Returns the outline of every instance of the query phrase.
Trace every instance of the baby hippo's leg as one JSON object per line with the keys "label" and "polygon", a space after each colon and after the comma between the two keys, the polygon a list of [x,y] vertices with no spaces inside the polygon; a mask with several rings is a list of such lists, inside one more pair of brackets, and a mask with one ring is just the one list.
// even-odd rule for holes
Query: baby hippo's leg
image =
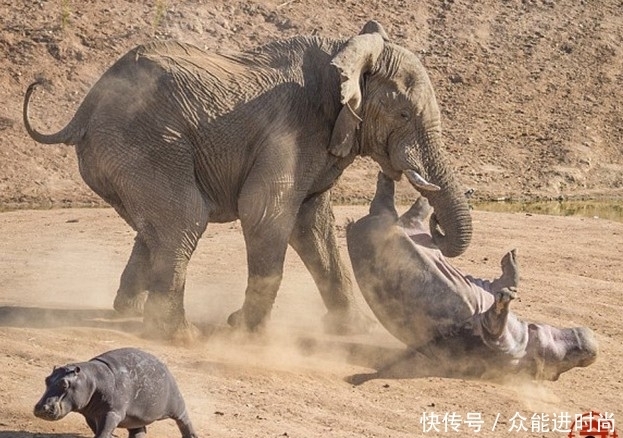
{"label": "baby hippo's leg", "polygon": [[186,411],[184,413],[176,418],[174,418],[183,438],[198,438],[191,423]]}
{"label": "baby hippo's leg", "polygon": [[517,260],[517,250],[513,249],[506,254],[501,260],[502,276],[494,280],[491,284],[491,291],[494,292],[500,291],[506,288],[514,288],[518,287],[519,275],[519,270]]}
{"label": "baby hippo's leg", "polygon": [[483,314],[482,323],[483,333],[489,340],[496,340],[502,335],[506,326],[510,309],[510,302],[518,296],[515,288],[505,288],[495,294],[495,303]]}
{"label": "baby hippo's leg", "polygon": [[145,438],[146,434],[146,427],[140,427],[142,428],[128,429],[129,434],[127,438]]}

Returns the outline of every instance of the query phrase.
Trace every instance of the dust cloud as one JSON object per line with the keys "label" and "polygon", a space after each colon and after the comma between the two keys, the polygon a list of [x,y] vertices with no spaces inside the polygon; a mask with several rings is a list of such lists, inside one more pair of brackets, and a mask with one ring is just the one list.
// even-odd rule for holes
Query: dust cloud
{"label": "dust cloud", "polygon": [[[0,400],[4,425],[0,430],[27,430],[44,436],[64,431],[90,436],[81,416],[69,416],[60,423],[47,423],[32,418],[32,407],[43,391],[43,380],[53,365],[88,359],[113,348],[132,346],[154,353],[168,365],[183,393],[193,420],[202,435],[242,436],[248,431],[259,436],[320,436],[331,428],[347,431],[343,436],[361,436],[362,425],[379,436],[411,436],[422,428],[418,414],[428,410],[497,412],[509,419],[516,411],[579,412],[589,400],[603,410],[618,400],[594,387],[595,375],[607,380],[611,366],[601,360],[588,369],[579,369],[563,374],[559,382],[532,382],[471,379],[444,372],[447,367],[474,372],[474,364],[463,364],[443,349],[444,355],[423,351],[401,361],[407,348],[377,323],[369,334],[339,337],[323,333],[322,318],[326,311],[309,273],[293,250],[288,251],[282,283],[265,336],[245,337],[227,327],[227,316],[242,305],[247,278],[244,243],[238,224],[210,224],[190,263],[186,286],[185,305],[190,320],[201,327],[212,328],[194,346],[182,347],[143,338],[141,318],[118,320],[111,308],[120,275],[130,253],[134,234],[111,208],[39,212],[16,211],[0,215],[2,308],[40,309],[41,314],[27,314],[21,324],[10,324],[5,313],[0,313],[0,333],[3,337],[3,352],[0,363],[6,372],[0,374],[0,389],[7,397]],[[476,247],[476,263],[463,259],[468,271],[482,271],[481,258],[494,252],[501,242]],[[162,421],[149,427],[149,437],[176,436],[174,422]],[[377,372],[390,363],[401,363],[394,376]],[[375,320],[358,290],[354,291],[362,311]],[[571,282],[564,299],[581,295]],[[585,234],[585,223],[576,223],[573,236]],[[519,303],[521,313],[541,320],[544,316],[529,312]],[[546,230],[552,218],[537,223],[536,230]],[[538,221],[539,217],[508,218],[517,222]],[[618,345],[612,340],[603,351],[617,351]],[[348,262],[342,233],[339,247]],[[553,269],[548,269],[538,280],[548,279]],[[487,221],[497,237],[496,221]],[[496,261],[489,268],[492,272],[499,269]],[[511,436],[496,432],[485,436]],[[530,266],[533,270],[545,262],[541,261]],[[353,208],[360,217],[364,208]]]}

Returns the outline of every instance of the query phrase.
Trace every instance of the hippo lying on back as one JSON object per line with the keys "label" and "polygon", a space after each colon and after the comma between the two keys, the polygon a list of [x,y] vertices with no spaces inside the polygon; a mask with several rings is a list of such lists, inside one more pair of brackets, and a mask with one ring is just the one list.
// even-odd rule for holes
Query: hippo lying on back
{"label": "hippo lying on back", "polygon": [[430,212],[426,199],[421,197],[402,217],[398,217],[394,204],[394,182],[380,173],[376,192],[369,215],[348,226],[347,233],[348,249],[356,279],[367,302],[379,320],[388,331],[410,347],[408,356],[421,352],[451,359],[451,366],[459,368],[465,363],[478,364],[471,372],[479,376],[491,376],[521,373],[539,379],[556,380],[560,374],[574,367],[589,365],[595,361],[597,353],[597,342],[591,330],[583,327],[559,329],[545,324],[528,323],[521,320],[509,310],[510,303],[516,296],[518,277],[515,251],[508,252],[502,260],[502,276],[492,281],[477,279],[463,274],[449,263],[434,244],[424,221]]}

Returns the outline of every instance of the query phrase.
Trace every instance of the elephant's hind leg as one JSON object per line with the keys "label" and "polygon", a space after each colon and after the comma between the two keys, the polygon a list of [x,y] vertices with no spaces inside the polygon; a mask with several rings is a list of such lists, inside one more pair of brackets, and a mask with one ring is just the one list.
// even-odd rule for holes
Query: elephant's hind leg
{"label": "elephant's hind leg", "polygon": [[120,184],[120,196],[129,222],[137,232],[135,243],[128,263],[122,275],[115,305],[120,310],[140,310],[147,289],[148,293],[143,310],[145,327],[147,335],[187,341],[195,337],[196,331],[185,317],[184,295],[187,266],[199,240],[207,225],[209,217],[209,207],[196,184],[192,164],[184,161],[181,156],[175,166],[163,158],[161,167],[136,167],[133,172],[127,171],[134,178],[131,184]]}
{"label": "elephant's hind leg", "polygon": [[138,234],[135,239],[134,246],[128,262],[121,276],[120,283],[114,302],[114,308],[123,315],[136,316],[143,314],[143,309],[147,294],[151,272],[150,259],[150,252],[142,236]]}
{"label": "elephant's hind leg", "polygon": [[365,317],[356,306],[352,289],[352,283],[347,270],[340,256],[335,230],[335,219],[331,208],[329,191],[313,197],[302,204],[289,243],[299,255],[314,279],[328,312],[324,319],[325,329],[328,333],[343,334],[368,332],[373,322]]}
{"label": "elephant's hind leg", "polygon": [[[144,303],[146,298],[150,272],[150,254],[144,239],[139,231],[136,237],[133,249],[129,260],[122,274],[119,287],[113,305],[115,309],[123,315],[133,316],[142,315]],[[123,189],[124,181],[113,177],[107,172],[101,170],[98,160],[90,154],[80,160],[80,171],[84,180],[97,194],[114,208],[121,218],[137,232],[139,223],[135,219],[140,217],[132,203],[135,196],[128,200],[127,191]],[[87,149],[96,147],[94,144],[84,145]],[[113,138],[103,137],[114,144]],[[110,145],[106,143],[106,149],[111,149]]]}
{"label": "elephant's hind leg", "polygon": [[144,310],[144,323],[148,334],[183,341],[193,340],[197,330],[186,320],[184,306],[184,292],[187,266],[199,240],[208,223],[209,211],[198,189],[194,186],[181,188],[176,193],[168,193],[156,202],[151,198],[151,208],[147,210],[143,218],[145,227],[138,233],[144,236],[150,255],[150,271],[148,287],[149,292]]}
{"label": "elephant's hind leg", "polygon": [[89,131],[84,143],[77,147],[81,174],[88,185],[114,207],[119,214],[138,234],[131,256],[122,276],[116,307],[122,310],[140,310],[141,295],[147,288],[148,296],[143,309],[145,327],[148,333],[167,338],[191,338],[195,330],[186,320],[183,301],[187,265],[199,239],[207,226],[210,209],[197,184],[192,147],[184,138],[170,139],[166,130],[159,133],[157,119],[164,120],[166,114],[134,113],[132,130],[118,119],[124,115],[120,107],[119,113],[100,112],[98,126]]}

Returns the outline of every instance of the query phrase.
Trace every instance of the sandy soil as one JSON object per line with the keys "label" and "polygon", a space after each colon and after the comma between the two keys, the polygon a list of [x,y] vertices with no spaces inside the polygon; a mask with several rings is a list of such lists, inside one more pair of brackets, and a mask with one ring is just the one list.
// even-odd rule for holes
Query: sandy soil
{"label": "sandy soil", "polygon": [[[589,367],[568,371],[556,382],[481,382],[426,375],[409,379],[371,380],[357,386],[347,383],[353,375],[373,373],[380,362],[404,347],[378,325],[371,334],[337,338],[322,334],[320,320],[325,311],[309,275],[294,252],[289,252],[285,275],[267,335],[259,339],[243,339],[226,329],[226,316],[241,304],[246,281],[245,252],[238,224],[210,225],[191,262],[185,301],[191,320],[201,326],[206,336],[193,347],[180,347],[142,339],[140,319],[117,319],[111,307],[119,275],[130,252],[133,234],[111,209],[66,209],[45,211],[19,211],[0,214],[0,378],[0,438],[90,437],[81,415],[73,414],[55,424],[34,418],[32,408],[44,390],[43,380],[54,365],[86,360],[103,351],[124,346],[136,346],[156,354],[166,362],[177,379],[200,436],[229,437],[309,437],[316,436],[361,437],[462,436],[469,434],[488,437],[563,436],[563,432],[533,432],[532,415],[547,415],[533,427],[554,429],[554,419],[591,410],[614,413],[616,419],[621,418],[623,331],[618,294],[623,286],[623,224],[592,218],[474,212],[475,239],[468,251],[455,262],[468,273],[489,277],[497,276],[500,256],[509,249],[518,247],[521,271],[520,299],[513,308],[523,318],[564,326],[587,325],[597,333],[601,349],[598,361]],[[476,435],[464,421],[455,431],[423,432],[422,414],[482,415],[483,430]],[[162,421],[149,428],[150,438],[178,436],[173,421]],[[366,213],[363,207],[338,207],[336,213],[339,226]],[[525,417],[526,432],[509,431],[516,412]],[[345,250],[344,232],[340,232],[340,245]]]}

